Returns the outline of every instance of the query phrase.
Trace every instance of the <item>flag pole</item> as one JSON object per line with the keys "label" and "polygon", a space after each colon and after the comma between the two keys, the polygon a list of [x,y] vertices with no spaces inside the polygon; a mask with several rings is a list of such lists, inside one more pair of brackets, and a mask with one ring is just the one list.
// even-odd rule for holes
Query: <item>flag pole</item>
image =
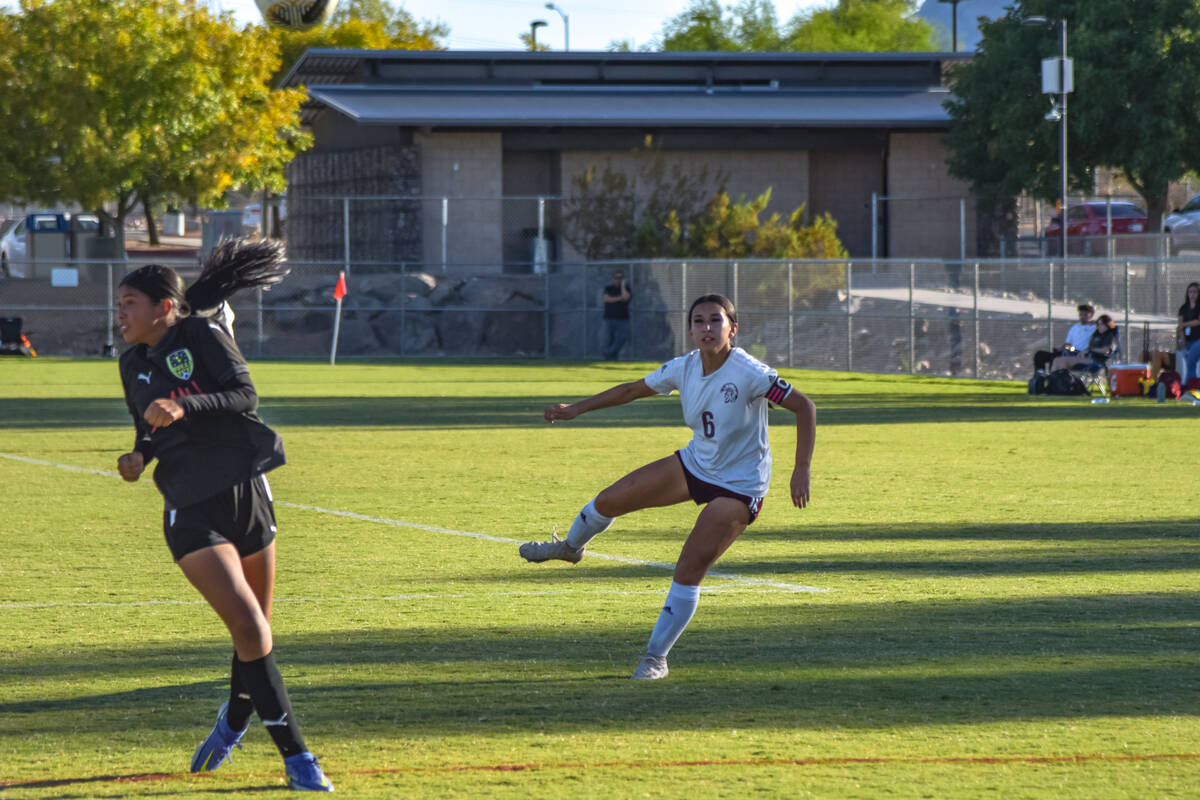
{"label": "flag pole", "polygon": [[342,313],[343,299],[348,294],[345,277],[345,272],[339,272],[338,281],[334,291],[334,297],[336,301],[336,308],[331,349],[330,362],[331,366],[335,366],[340,328],[340,324]]}

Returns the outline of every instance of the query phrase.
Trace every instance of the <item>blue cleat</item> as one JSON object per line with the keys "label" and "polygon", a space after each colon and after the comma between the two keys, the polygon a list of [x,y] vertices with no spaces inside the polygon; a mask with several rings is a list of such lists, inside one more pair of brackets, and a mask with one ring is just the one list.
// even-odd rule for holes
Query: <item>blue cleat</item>
{"label": "blue cleat", "polygon": [[228,701],[220,707],[215,725],[209,735],[195,750],[191,764],[191,772],[214,771],[228,759],[232,764],[231,750],[235,747],[242,749],[240,741],[249,726],[238,732],[233,731],[227,723]]}
{"label": "blue cleat", "polygon": [[315,756],[311,752],[306,751],[284,759],[289,788],[300,791],[333,792],[335,788],[322,771]]}

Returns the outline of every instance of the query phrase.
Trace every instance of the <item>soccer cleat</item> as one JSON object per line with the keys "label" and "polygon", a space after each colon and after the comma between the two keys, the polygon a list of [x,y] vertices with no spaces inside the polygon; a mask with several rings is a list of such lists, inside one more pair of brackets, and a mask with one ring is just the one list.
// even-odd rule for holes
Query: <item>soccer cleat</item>
{"label": "soccer cleat", "polygon": [[657,680],[667,677],[668,671],[667,661],[665,656],[657,656],[647,653],[641,660],[634,672],[631,676],[631,680]]}
{"label": "soccer cleat", "polygon": [[311,752],[306,751],[284,759],[289,788],[300,791],[333,792],[335,788],[322,771],[315,756]]}
{"label": "soccer cleat", "polygon": [[537,542],[532,541],[522,544],[519,549],[520,556],[530,562],[539,563],[554,559],[566,561],[573,564],[580,561],[584,553],[585,548],[581,547],[577,549],[568,544],[566,540],[560,540],[553,533],[551,541]]}
{"label": "soccer cleat", "polygon": [[238,732],[232,731],[227,722],[228,701],[220,707],[215,725],[209,735],[195,750],[191,764],[191,772],[214,771],[227,759],[232,763],[231,751],[235,747],[242,749],[240,741],[249,726]]}

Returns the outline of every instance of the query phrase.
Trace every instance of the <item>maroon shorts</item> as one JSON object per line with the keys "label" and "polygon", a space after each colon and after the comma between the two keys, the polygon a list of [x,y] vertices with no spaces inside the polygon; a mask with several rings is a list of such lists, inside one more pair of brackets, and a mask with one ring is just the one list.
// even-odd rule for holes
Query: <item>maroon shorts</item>
{"label": "maroon shorts", "polygon": [[753,523],[761,510],[764,497],[751,497],[705,481],[692,474],[685,465],[678,449],[675,454],[679,460],[684,473],[690,497],[698,505],[703,505],[719,497],[728,497],[744,503],[748,508],[750,516],[748,524]]}

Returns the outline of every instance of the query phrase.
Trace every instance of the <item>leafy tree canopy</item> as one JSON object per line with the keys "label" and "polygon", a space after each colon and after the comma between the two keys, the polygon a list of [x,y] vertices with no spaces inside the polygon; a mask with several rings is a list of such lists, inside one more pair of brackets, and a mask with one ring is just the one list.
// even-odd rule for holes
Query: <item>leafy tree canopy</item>
{"label": "leafy tree canopy", "polygon": [[1068,131],[1069,183],[1072,189],[1090,191],[1094,166],[1116,168],[1147,201],[1151,230],[1156,230],[1167,205],[1167,185],[1200,166],[1200,105],[1195,104],[1193,87],[1200,76],[1200,2],[1196,0],[1160,0],[1141,2],[1120,0],[1020,0],[1001,18],[983,25],[980,48],[973,61],[957,68],[950,82],[955,96],[946,104],[953,123],[946,141],[951,149],[950,173],[969,182],[981,197],[996,204],[1025,190],[1048,201],[1058,197],[1059,124],[1045,119],[1051,99],[1041,93],[1041,59],[1058,56],[1061,46],[1057,27],[1025,23],[1031,15],[1067,19],[1068,54],[1074,61],[1075,88],[1068,101]]}
{"label": "leafy tree canopy", "polygon": [[342,0],[329,23],[305,32],[291,32],[278,29],[269,29],[279,42],[281,57],[280,69],[273,75],[271,85],[275,85],[307,49],[315,48],[421,50],[444,50],[443,39],[449,35],[449,27],[443,22],[419,21],[403,8],[392,5],[388,0]]}
{"label": "leafy tree canopy", "polygon": [[263,27],[237,31],[229,14],[215,15],[198,0],[23,0],[18,12],[4,15],[0,31],[4,85],[0,103],[0,195],[29,202],[75,204],[105,213],[107,205],[121,222],[138,201],[219,205],[225,191],[233,187],[282,189],[284,166],[311,141],[299,126],[300,90],[271,91],[266,80],[279,67],[277,43]]}
{"label": "leafy tree canopy", "polygon": [[[928,51],[937,49],[937,35],[933,28],[916,16],[914,0],[839,0],[833,7],[799,12],[781,28],[772,0],[740,0],[734,5],[722,6],[718,0],[692,0],[688,8],[665,23],[662,36],[662,49],[667,51],[812,52],[844,52]],[[610,49],[632,49],[628,43],[617,42]]]}

